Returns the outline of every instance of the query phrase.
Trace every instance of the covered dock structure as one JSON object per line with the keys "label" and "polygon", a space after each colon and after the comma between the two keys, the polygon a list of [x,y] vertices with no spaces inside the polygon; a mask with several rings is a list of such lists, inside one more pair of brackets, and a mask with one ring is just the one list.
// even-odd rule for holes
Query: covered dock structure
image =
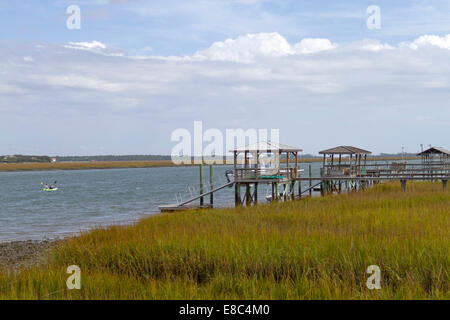
{"label": "covered dock structure", "polygon": [[444,148],[440,147],[430,147],[430,148],[418,154],[422,158],[422,162],[424,165],[441,164],[450,164],[450,151]]}
{"label": "covered dock structure", "polygon": [[323,155],[323,166],[321,176],[352,176],[356,177],[366,175],[367,156],[371,154],[371,151],[351,146],[339,146],[326,150],[320,151],[319,154]]}
{"label": "covered dock structure", "polygon": [[422,174],[427,175],[433,176],[437,174],[444,174],[448,175],[450,172],[450,151],[444,148],[440,147],[430,147],[430,148],[418,154],[422,160]]}
{"label": "covered dock structure", "polygon": [[[277,200],[281,197],[290,198],[294,198],[294,188],[295,180],[298,176],[298,169],[299,153],[303,149],[271,141],[260,141],[255,143],[229,150],[233,153],[235,192],[235,205],[258,203],[258,184],[271,184],[272,188],[271,199]],[[244,196],[241,195],[241,187],[245,188]]]}

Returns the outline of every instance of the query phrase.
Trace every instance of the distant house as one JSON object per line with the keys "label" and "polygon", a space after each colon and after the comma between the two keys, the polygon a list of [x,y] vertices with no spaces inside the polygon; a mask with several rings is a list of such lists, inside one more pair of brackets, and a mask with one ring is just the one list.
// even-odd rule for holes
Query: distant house
{"label": "distant house", "polygon": [[58,160],[56,158],[50,158],[51,163],[54,163]]}

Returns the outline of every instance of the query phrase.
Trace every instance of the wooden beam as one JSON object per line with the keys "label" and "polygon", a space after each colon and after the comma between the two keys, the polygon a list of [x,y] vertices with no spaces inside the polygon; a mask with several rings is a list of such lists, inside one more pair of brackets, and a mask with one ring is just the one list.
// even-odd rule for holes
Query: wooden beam
{"label": "wooden beam", "polygon": [[234,151],[234,179],[237,180],[237,151]]}
{"label": "wooden beam", "polygon": [[[199,169],[200,167],[200,194],[203,194],[203,164],[200,164]],[[202,197],[200,197],[200,206],[203,206],[204,204],[204,198]]]}
{"label": "wooden beam", "polygon": [[[210,190],[213,190],[213,165],[210,165]],[[211,192],[210,195],[210,205],[213,206],[214,196],[213,197],[213,192]]]}

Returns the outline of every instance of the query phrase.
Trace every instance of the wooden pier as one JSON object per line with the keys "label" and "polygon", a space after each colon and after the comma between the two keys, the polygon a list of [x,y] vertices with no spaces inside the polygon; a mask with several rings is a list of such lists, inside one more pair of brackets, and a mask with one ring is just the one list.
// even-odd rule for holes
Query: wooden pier
{"label": "wooden pier", "polygon": [[[225,188],[234,186],[235,200],[235,206],[254,205],[258,204],[258,190],[261,185],[265,185],[269,187],[272,193],[265,198],[271,201],[285,201],[297,199],[301,199],[304,194],[312,195],[315,190],[319,189],[321,195],[332,193],[348,192],[365,189],[383,181],[399,181],[404,192],[407,187],[407,181],[441,181],[444,191],[450,178],[450,152],[442,148],[432,148],[421,153],[422,159],[420,163],[393,162],[367,163],[367,156],[372,152],[351,146],[341,146],[319,152],[323,155],[323,164],[320,171],[320,176],[313,176],[310,164],[308,176],[302,176],[298,166],[299,154],[302,150],[298,148],[276,143],[263,141],[255,144],[232,150],[234,156],[233,179],[213,189],[212,184],[212,165],[210,169],[210,191],[203,192],[203,167],[200,168],[200,194],[180,203],[163,206],[159,207],[161,211],[176,211],[197,208],[213,208],[213,194]],[[302,190],[302,181],[306,181],[310,184],[306,189]],[[211,203],[205,205],[204,200],[208,195]],[[192,204],[199,199],[199,205]]]}

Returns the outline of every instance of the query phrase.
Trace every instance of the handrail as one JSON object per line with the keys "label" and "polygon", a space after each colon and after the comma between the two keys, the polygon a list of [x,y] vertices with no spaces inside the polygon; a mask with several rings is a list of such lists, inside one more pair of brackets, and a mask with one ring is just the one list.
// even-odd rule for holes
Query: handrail
{"label": "handrail", "polygon": [[225,184],[213,189],[199,195],[183,202],[177,205],[179,207],[194,201],[199,199],[205,196],[217,191],[234,184],[236,182],[232,181]]}
{"label": "handrail", "polygon": [[260,177],[265,177],[270,176],[275,177],[278,179],[289,179],[296,178],[298,174],[298,169],[290,167],[288,168],[236,168],[235,180],[244,179],[256,179]]}

